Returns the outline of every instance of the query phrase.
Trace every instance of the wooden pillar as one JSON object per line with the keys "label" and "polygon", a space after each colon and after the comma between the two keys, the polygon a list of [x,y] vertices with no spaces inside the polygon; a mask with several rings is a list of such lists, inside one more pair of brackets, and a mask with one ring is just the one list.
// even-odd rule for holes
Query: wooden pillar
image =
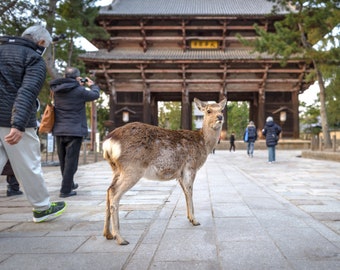
{"label": "wooden pillar", "polygon": [[[257,128],[261,130],[263,129],[265,122],[265,93],[266,83],[270,66],[269,64],[266,64],[264,68],[265,68],[265,71],[262,78],[263,81],[259,87],[258,104],[258,126]],[[262,138],[262,133],[260,133],[260,134]]]}
{"label": "wooden pillar", "polygon": [[253,99],[250,103],[249,114],[249,120],[252,120],[256,127],[258,135],[260,130],[261,131],[263,127],[261,125],[260,127],[259,118],[258,119],[259,115],[258,97],[257,93],[253,93],[254,98]]}
{"label": "wooden pillar", "polygon": [[[224,120],[222,127],[221,134],[222,139],[224,139],[226,138],[227,128],[227,107],[226,105],[223,112]],[[223,87],[222,91],[220,91],[219,98],[218,102],[222,101],[225,98],[227,98],[227,93],[225,91],[226,87]]]}
{"label": "wooden pillar", "polygon": [[115,88],[113,81],[110,86],[109,101],[109,121],[111,124],[108,128],[109,131],[114,130],[112,129],[116,128],[115,114],[115,112],[117,108],[117,96]]}
{"label": "wooden pillar", "polygon": [[[222,80],[223,82],[221,85],[218,102],[219,102],[225,98],[227,99],[227,82],[226,84],[227,76],[227,68],[228,70],[227,64],[226,62],[222,62],[220,66],[223,70]],[[228,130],[227,123],[227,105],[224,110],[224,122],[222,126],[221,136],[224,137],[226,136],[227,128]],[[226,21],[223,22],[224,26],[223,31],[226,31]],[[223,46],[224,48],[225,44],[225,42]]]}
{"label": "wooden pillar", "polygon": [[97,107],[95,102],[93,100],[91,103],[91,117],[90,121],[91,125],[91,151],[94,151],[95,149],[95,142],[97,130]]}
{"label": "wooden pillar", "polygon": [[299,137],[299,104],[298,95],[298,91],[295,91],[291,93],[293,114],[293,137],[294,139],[298,139]]}
{"label": "wooden pillar", "polygon": [[151,97],[151,124],[157,126],[158,126],[158,103],[154,96],[152,99]]}
{"label": "wooden pillar", "polygon": [[148,124],[152,124],[151,117],[151,99],[150,90],[148,86],[147,84],[143,92],[143,122]]}
{"label": "wooden pillar", "polygon": [[189,98],[189,93],[188,89],[185,88],[183,92],[182,90],[182,94],[181,111],[181,128],[183,129],[187,129],[191,130],[190,121],[191,110],[189,109],[191,108]]}
{"label": "wooden pillar", "polygon": [[189,91],[187,87],[186,78],[186,70],[187,66],[184,64],[181,65],[182,73],[182,93],[181,112],[181,128],[184,129],[191,130],[191,116],[192,112],[191,111],[191,107],[189,95]]}
{"label": "wooden pillar", "polygon": [[115,84],[114,79],[111,79],[106,69],[106,67],[105,65],[101,65],[103,66],[99,66],[104,70],[104,74],[106,82],[107,89],[109,89],[109,118],[107,122],[106,120],[106,127],[109,132],[113,130],[116,127],[115,114],[117,103],[117,94],[115,88]]}
{"label": "wooden pillar", "polygon": [[258,129],[262,130],[264,126],[265,120],[265,92],[264,88],[261,87],[259,90],[258,103]]}

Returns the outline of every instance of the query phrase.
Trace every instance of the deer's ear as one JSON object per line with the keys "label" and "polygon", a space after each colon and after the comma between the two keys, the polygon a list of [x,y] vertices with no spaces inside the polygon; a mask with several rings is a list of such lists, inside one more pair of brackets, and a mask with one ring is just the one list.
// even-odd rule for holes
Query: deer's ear
{"label": "deer's ear", "polygon": [[219,104],[221,108],[223,110],[226,105],[227,101],[227,100],[225,97],[222,101],[221,100]]}
{"label": "deer's ear", "polygon": [[194,98],[194,101],[198,109],[202,111],[206,105],[206,104],[207,103],[203,102],[197,98]]}

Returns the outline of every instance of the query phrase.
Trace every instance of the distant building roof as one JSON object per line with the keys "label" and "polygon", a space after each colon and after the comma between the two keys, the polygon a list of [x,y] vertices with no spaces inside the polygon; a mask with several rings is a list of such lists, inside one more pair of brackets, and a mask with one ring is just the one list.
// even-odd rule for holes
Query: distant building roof
{"label": "distant building roof", "polygon": [[[271,13],[274,4],[267,0],[115,0],[109,5],[101,8],[99,14],[102,15],[129,16],[180,16],[184,15],[195,16],[201,15],[202,16],[214,16],[219,15],[223,16],[228,15],[265,15]],[[286,12],[282,11],[283,15]]]}
{"label": "distant building roof", "polygon": [[[240,50],[236,49],[232,50],[229,49],[225,51],[217,50],[197,50],[199,51],[192,50],[184,52],[180,49],[156,49],[150,48],[145,52],[141,49],[115,49],[109,52],[105,49],[92,52],[87,52],[81,55],[81,58],[89,59],[118,60],[186,60],[231,60],[229,59],[238,60],[254,60],[259,58],[259,53],[251,53],[251,50]],[[260,55],[262,59],[272,59],[273,57],[265,53]]]}

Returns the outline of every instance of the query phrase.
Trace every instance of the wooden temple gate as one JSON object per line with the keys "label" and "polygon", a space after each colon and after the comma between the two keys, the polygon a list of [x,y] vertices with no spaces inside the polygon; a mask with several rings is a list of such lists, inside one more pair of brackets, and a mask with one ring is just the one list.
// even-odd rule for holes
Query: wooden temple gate
{"label": "wooden temple gate", "polygon": [[194,97],[208,101],[218,101],[226,96],[229,101],[248,101],[250,109],[249,115],[259,129],[263,127],[267,116],[272,115],[275,121],[280,122],[280,115],[285,117],[284,136],[290,138],[299,138],[299,104],[298,95],[311,86],[305,79],[311,67],[302,59],[290,59],[283,68],[279,61],[269,55],[252,53],[252,48],[246,47],[239,41],[238,34],[249,40],[254,40],[256,36],[254,23],[270,31],[274,31],[273,23],[283,18],[284,14],[270,15],[272,4],[265,0],[253,0],[254,8],[240,7],[237,0],[229,1],[226,8],[226,1],[220,0],[213,1],[211,5],[207,5],[207,1],[159,0],[140,1],[136,0],[119,0],[101,9],[96,22],[110,34],[109,40],[91,40],[100,50],[93,52],[87,52],[81,56],[86,65],[86,69],[96,77],[96,81],[110,97],[110,118],[107,124],[111,129],[132,121],[140,121],[154,125],[158,125],[158,101],[181,101],[181,127],[190,130],[192,121],[192,102]]}

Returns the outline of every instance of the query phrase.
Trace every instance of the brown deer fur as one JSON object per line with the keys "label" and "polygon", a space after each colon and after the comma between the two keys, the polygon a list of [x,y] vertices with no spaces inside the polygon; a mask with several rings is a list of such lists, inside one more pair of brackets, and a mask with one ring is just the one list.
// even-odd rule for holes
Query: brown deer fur
{"label": "brown deer fur", "polygon": [[[117,243],[121,245],[125,245],[129,243],[121,235],[119,229],[119,202],[123,194],[135,185],[142,177],[148,179],[162,181],[177,179],[181,186],[185,194],[187,209],[187,217],[194,226],[201,224],[195,219],[192,199],[193,185],[195,179],[196,173],[205,162],[209,153],[211,153],[219,138],[223,120],[223,110],[226,104],[226,98],[219,103],[208,104],[195,98],[194,101],[196,105],[204,114],[203,127],[200,131],[182,130],[175,131],[137,122],[127,124],[112,131],[104,142],[103,147],[103,153],[104,157],[109,163],[113,171],[113,179],[111,184],[107,191],[106,200],[106,214],[103,234],[108,239],[116,239]],[[110,216],[112,220],[112,234],[110,231]]]}

